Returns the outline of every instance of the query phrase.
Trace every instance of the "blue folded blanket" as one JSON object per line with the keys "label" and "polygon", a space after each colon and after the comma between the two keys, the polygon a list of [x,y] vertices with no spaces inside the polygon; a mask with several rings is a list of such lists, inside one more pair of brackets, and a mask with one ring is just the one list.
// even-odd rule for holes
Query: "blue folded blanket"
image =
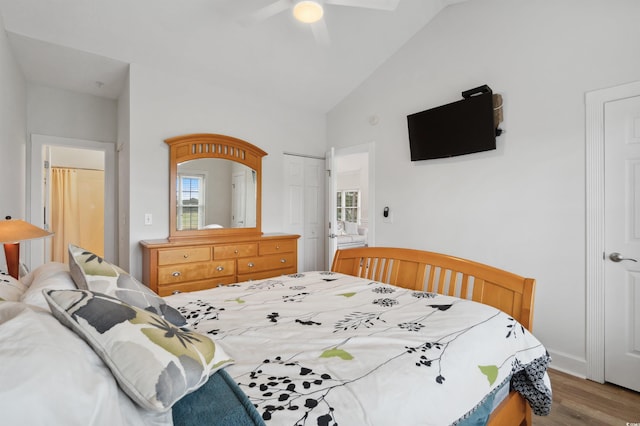
{"label": "blue folded blanket", "polygon": [[174,426],[205,426],[209,425],[222,426],[264,426],[265,424],[257,410],[237,384],[225,370],[217,370],[201,388],[185,396],[173,406],[172,411]]}

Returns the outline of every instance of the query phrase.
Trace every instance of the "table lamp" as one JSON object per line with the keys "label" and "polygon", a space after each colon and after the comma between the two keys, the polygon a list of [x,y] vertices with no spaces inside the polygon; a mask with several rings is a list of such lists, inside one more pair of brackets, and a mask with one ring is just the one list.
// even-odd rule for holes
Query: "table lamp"
{"label": "table lamp", "polygon": [[4,243],[5,258],[9,275],[17,279],[19,275],[19,253],[20,241],[35,239],[51,236],[53,234],[47,231],[22,220],[18,220],[7,217],[6,220],[0,220],[0,243]]}

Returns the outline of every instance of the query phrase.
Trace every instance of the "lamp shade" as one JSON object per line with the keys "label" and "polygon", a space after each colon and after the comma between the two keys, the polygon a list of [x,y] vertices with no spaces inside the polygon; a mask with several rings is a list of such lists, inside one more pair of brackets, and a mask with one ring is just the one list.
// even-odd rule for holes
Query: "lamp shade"
{"label": "lamp shade", "polygon": [[8,220],[0,220],[0,243],[13,243],[21,241],[46,237],[53,235],[53,234],[47,231],[22,220],[14,219],[10,219]]}

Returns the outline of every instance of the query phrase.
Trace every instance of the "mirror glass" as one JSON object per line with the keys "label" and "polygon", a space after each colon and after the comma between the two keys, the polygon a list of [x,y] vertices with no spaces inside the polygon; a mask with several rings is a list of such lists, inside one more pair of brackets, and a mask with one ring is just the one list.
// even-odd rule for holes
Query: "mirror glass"
{"label": "mirror glass", "polygon": [[164,140],[169,146],[169,191],[170,197],[169,210],[170,214],[169,241],[205,238],[209,239],[261,235],[261,205],[262,159],[267,153],[249,142],[226,135],[201,133],[178,136]]}
{"label": "mirror glass", "polygon": [[255,228],[257,215],[257,172],[246,165],[230,160],[218,158],[201,158],[182,162],[177,165],[176,188],[176,231],[182,231],[239,228]]}

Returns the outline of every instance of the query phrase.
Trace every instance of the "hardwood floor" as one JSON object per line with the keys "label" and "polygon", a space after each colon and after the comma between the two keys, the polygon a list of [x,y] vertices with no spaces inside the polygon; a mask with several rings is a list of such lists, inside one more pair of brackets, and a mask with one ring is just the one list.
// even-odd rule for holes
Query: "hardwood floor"
{"label": "hardwood floor", "polygon": [[550,368],[549,373],[551,381],[553,394],[553,402],[550,416],[533,416],[533,426],[565,425],[569,426],[582,425],[640,426],[640,394],[611,384],[601,384],[566,374]]}

